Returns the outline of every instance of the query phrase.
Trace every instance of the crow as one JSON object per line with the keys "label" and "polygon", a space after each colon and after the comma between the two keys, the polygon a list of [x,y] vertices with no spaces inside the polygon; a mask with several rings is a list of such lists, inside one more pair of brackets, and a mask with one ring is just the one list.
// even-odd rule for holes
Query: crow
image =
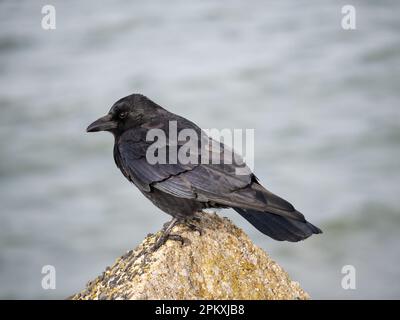
{"label": "crow", "polygon": [[[224,159],[224,152],[230,149],[219,140],[215,149],[215,140],[210,138],[194,123],[180,116],[170,112],[141,94],[132,94],[115,102],[108,114],[95,121],[87,127],[87,132],[108,131],[114,135],[114,147],[113,152],[115,163],[125,177],[137,187],[145,197],[160,209],[173,217],[171,221],[165,225],[162,235],[155,244],[155,248],[159,247],[168,239],[183,240],[170,232],[177,223],[184,223],[195,230],[197,225],[190,223],[191,219],[198,219],[197,213],[207,208],[232,208],[236,211],[262,233],[276,240],[296,242],[322,232],[319,228],[306,221],[305,217],[288,202],[269,191],[261,185],[258,179],[236,153],[234,158],[239,160],[228,163],[221,161],[200,161],[200,153],[205,150],[210,159]],[[175,161],[170,152],[179,152],[188,140],[174,142],[169,131],[171,123],[175,124],[178,133],[188,129],[197,134],[206,147],[201,149],[199,141],[191,144],[197,148],[187,149],[185,155],[192,150],[194,161]],[[149,139],[148,135],[151,130],[162,131],[168,139],[157,138],[157,151],[149,153],[150,148],[155,146],[155,139]],[[149,154],[169,156],[167,161],[149,161]],[[238,168],[246,170],[238,174]]]}

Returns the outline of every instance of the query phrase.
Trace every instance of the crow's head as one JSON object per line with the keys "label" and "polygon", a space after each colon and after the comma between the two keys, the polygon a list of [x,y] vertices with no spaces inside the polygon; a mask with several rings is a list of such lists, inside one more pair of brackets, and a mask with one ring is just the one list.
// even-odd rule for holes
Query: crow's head
{"label": "crow's head", "polygon": [[139,94],[132,94],[117,101],[111,108],[108,114],[95,121],[87,127],[87,132],[108,131],[116,135],[120,135],[126,130],[139,126],[154,117],[157,110],[161,110],[162,108],[143,95]]}

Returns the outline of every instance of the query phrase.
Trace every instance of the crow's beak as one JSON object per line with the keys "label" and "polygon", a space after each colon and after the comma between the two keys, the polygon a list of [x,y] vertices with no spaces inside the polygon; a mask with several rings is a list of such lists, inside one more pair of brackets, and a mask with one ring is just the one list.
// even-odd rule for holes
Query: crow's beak
{"label": "crow's beak", "polygon": [[111,115],[107,115],[98,119],[88,126],[86,130],[88,132],[107,131],[117,128],[117,122],[113,120]]}

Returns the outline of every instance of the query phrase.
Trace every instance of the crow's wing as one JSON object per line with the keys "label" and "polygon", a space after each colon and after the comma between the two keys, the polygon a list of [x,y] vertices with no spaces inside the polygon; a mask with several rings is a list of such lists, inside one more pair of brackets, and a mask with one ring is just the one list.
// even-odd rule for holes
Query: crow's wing
{"label": "crow's wing", "polygon": [[222,167],[215,165],[201,165],[177,175],[173,175],[162,181],[155,183],[153,187],[176,196],[197,199],[198,201],[215,203],[224,206],[255,210],[260,212],[267,212],[276,214],[297,220],[304,221],[304,216],[300,213],[288,202],[272,193],[259,184],[256,177],[252,174],[246,175],[237,175],[231,171],[233,165],[226,165]]}
{"label": "crow's wing", "polygon": [[[270,192],[260,185],[251,170],[240,162],[240,157],[236,157],[238,161],[231,164],[223,163],[224,153],[228,148],[222,144],[215,143],[209,138],[208,150],[210,159],[221,159],[221,164],[201,164],[199,158],[197,163],[187,164],[178,163],[174,164],[150,164],[146,158],[146,151],[151,143],[147,142],[143,136],[144,130],[130,130],[121,137],[117,145],[118,152],[114,152],[117,164],[127,178],[143,191],[150,192],[154,188],[175,196],[225,206],[257,210],[261,212],[266,211],[298,220],[304,220],[303,216],[295,210],[291,204]],[[165,147],[167,152],[171,146],[167,143]],[[237,175],[237,169],[242,169],[241,174]],[[220,146],[215,148],[216,144]]]}
{"label": "crow's wing", "polygon": [[[127,179],[134,183],[139,188],[143,191],[149,192],[151,191],[151,187],[154,183],[163,181],[171,176],[177,175],[194,168],[194,165],[190,164],[185,165],[180,163],[175,164],[159,163],[152,164],[146,159],[147,151],[152,143],[152,142],[146,140],[146,130],[138,129],[136,130],[129,130],[117,141],[114,147],[114,158],[117,165]],[[169,144],[159,147],[160,152],[163,151],[167,154],[169,154]]]}
{"label": "crow's wing", "polygon": [[[202,189],[206,190],[208,185],[208,191],[217,194],[227,192],[245,187],[250,183],[252,172],[243,164],[242,168],[234,164],[201,164],[201,150],[197,141],[189,145],[187,141],[179,142],[177,146],[167,140],[162,144],[158,146],[158,154],[164,153],[167,157],[165,162],[152,164],[147,155],[148,150],[153,142],[146,139],[147,129],[138,128],[134,130],[130,130],[123,134],[116,144],[114,151],[115,162],[126,177],[144,191],[150,192],[152,187],[156,188],[176,196],[188,198],[196,198],[195,189]],[[209,161],[206,163],[223,163],[224,150],[230,150],[222,144],[202,135],[202,138],[207,140],[205,143],[205,149],[209,156]],[[170,149],[174,147],[181,153],[186,144],[186,148],[191,145],[190,152],[193,161],[186,163],[178,160],[172,163],[168,157]],[[246,174],[236,175],[236,169],[246,170]],[[210,184],[211,180],[215,183]],[[241,161],[240,157],[236,157]]]}

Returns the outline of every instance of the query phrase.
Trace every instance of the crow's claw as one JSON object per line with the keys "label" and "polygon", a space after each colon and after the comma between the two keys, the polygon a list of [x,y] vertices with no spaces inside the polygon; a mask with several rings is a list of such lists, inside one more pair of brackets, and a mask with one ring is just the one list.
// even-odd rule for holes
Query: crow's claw
{"label": "crow's claw", "polygon": [[175,234],[170,234],[172,233],[166,234],[164,233],[158,238],[156,242],[151,249],[152,253],[156,251],[169,240],[179,241],[183,245],[185,244],[185,240],[182,236]]}
{"label": "crow's claw", "polygon": [[192,223],[188,222],[186,222],[186,226],[193,231],[197,231],[201,237],[203,234],[203,229],[196,225]]}

